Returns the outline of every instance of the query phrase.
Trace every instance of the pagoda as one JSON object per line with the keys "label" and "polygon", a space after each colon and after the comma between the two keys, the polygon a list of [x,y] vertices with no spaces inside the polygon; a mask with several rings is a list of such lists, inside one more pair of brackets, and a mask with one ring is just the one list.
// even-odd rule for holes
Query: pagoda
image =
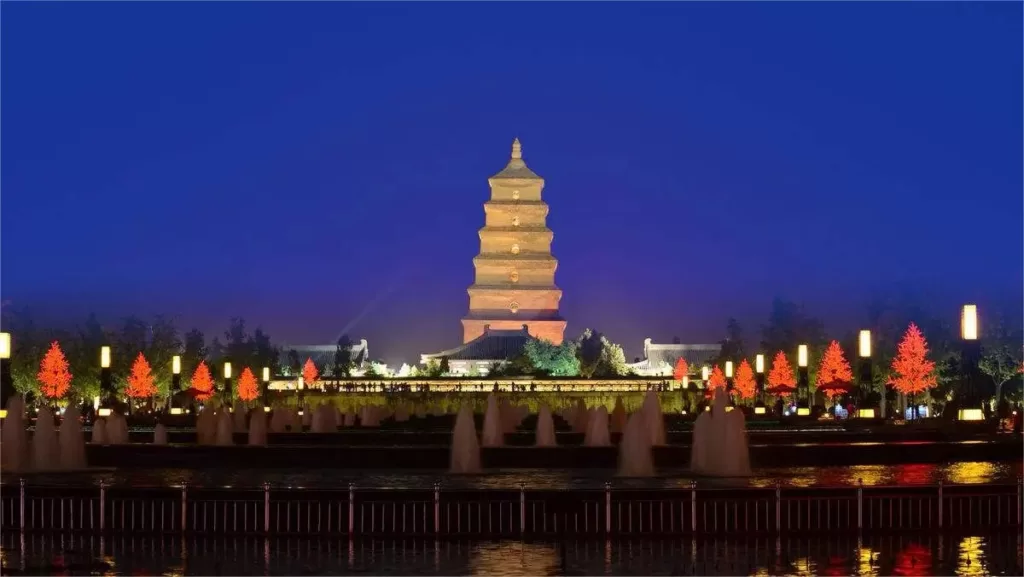
{"label": "pagoda", "polygon": [[463,318],[464,344],[484,335],[486,331],[520,331],[526,328],[530,336],[557,344],[562,344],[566,322],[558,313],[562,291],[553,283],[558,261],[550,253],[554,234],[547,226],[548,205],[541,198],[545,180],[529,169],[523,159],[521,143],[516,138],[512,145],[511,157],[504,169],[488,179],[491,197],[484,205],[485,225],[479,230],[480,252],[474,259],[475,281],[469,288],[469,313]]}

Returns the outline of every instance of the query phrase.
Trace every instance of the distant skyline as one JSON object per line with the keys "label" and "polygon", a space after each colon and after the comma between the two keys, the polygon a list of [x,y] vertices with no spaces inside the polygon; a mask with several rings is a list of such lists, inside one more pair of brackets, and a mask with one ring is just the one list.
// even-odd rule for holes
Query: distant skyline
{"label": "distant skyline", "polygon": [[908,292],[924,308],[955,323],[960,303],[977,301],[982,311],[1021,317],[1024,280],[1022,9],[1021,3],[420,3],[4,3],[0,31],[0,299],[46,317],[81,322],[92,310],[108,323],[127,315],[170,314],[180,327],[220,335],[233,315],[265,328],[277,343],[330,343],[341,334],[368,339],[372,357],[395,363],[459,344],[488,192],[487,178],[505,166],[513,137],[520,137],[528,165],[545,179],[567,338],[593,326],[638,356],[644,339],[708,342],[723,338],[726,320],[735,316],[753,341],[775,295],[803,304],[837,336],[862,322],[872,298]]}

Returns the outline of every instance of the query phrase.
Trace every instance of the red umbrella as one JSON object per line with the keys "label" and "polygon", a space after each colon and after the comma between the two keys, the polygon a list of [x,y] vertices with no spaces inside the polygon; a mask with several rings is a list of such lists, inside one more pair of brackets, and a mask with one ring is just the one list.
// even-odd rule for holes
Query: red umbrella
{"label": "red umbrella", "polygon": [[796,391],[796,387],[792,385],[786,384],[781,384],[777,385],[771,386],[766,389],[766,392],[772,395],[777,396],[787,396],[791,395]]}
{"label": "red umbrella", "polygon": [[831,381],[827,383],[821,383],[817,385],[817,389],[830,397],[849,392],[852,390],[852,383],[844,381]]}

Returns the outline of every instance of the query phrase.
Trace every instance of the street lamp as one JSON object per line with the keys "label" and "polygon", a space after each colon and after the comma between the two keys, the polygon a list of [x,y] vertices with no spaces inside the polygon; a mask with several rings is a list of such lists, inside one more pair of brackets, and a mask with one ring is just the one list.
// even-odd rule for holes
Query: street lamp
{"label": "street lamp", "polygon": [[711,369],[706,365],[701,368],[701,378],[703,382],[703,388],[707,389],[708,382],[710,375]]}
{"label": "street lamp", "polygon": [[263,392],[264,412],[270,412],[269,399],[270,367],[263,367],[262,372]]}
{"label": "street lamp", "polygon": [[13,379],[11,372],[11,337],[10,333],[4,332],[0,332],[0,419],[5,418],[7,413],[6,409],[9,398],[14,394]]}
{"label": "street lamp", "polygon": [[298,416],[302,416],[304,411],[303,409],[304,393],[304,377],[301,375],[299,375],[297,385],[298,412]]}
{"label": "street lamp", "polygon": [[113,389],[111,367],[111,346],[101,346],[100,355],[101,374],[100,375],[100,402],[97,411],[99,417],[109,417],[112,411],[112,406],[115,401],[115,392]]}
{"label": "street lamp", "polygon": [[726,388],[726,392],[731,402],[731,394],[733,390],[734,386],[734,365],[732,361],[726,361],[725,364]]}
{"label": "street lamp", "polygon": [[[862,395],[865,390],[870,390],[873,380],[871,358],[872,349],[871,330],[862,330],[859,332],[858,343],[859,369],[859,382]],[[875,411],[873,407],[859,407],[857,416],[861,418],[875,418]],[[882,406],[884,406],[884,399],[885,391],[883,386],[882,397]]]}
{"label": "street lamp", "polygon": [[231,404],[232,394],[232,385],[231,381],[232,375],[232,366],[230,362],[225,362],[223,368],[225,403],[229,405]]}
{"label": "street lamp", "polygon": [[980,358],[979,327],[977,306],[973,304],[966,304],[962,307],[961,316],[962,374],[964,385],[962,389],[963,395],[958,413],[958,420],[967,421],[982,421],[985,417],[984,413],[979,406],[980,401],[977,389],[977,381],[978,365]]}
{"label": "street lamp", "polygon": [[184,412],[180,404],[180,400],[181,380],[181,357],[175,354],[172,358],[172,379],[170,395],[170,415],[180,415]]}
{"label": "street lamp", "polygon": [[756,400],[754,410],[754,415],[763,415],[767,412],[764,402],[765,376],[764,372],[765,358],[763,354],[757,354],[755,357],[755,375],[756,389],[755,394]]}
{"label": "street lamp", "polygon": [[810,415],[809,399],[809,380],[808,357],[808,347],[805,343],[798,346],[798,397],[797,416],[806,416]]}

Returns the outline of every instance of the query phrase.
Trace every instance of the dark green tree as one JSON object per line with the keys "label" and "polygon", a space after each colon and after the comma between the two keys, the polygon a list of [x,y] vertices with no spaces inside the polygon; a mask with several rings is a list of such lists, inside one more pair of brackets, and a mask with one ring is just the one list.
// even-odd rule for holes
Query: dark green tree
{"label": "dark green tree", "polygon": [[565,342],[561,345],[555,345],[547,341],[536,339],[529,339],[524,347],[524,353],[535,373],[553,376],[577,376],[580,372],[580,363],[573,346],[572,342]]}
{"label": "dark green tree", "polygon": [[450,363],[448,357],[445,356],[440,359],[439,365],[439,369],[441,376],[447,376],[450,372]]}
{"label": "dark green tree", "polygon": [[572,345],[579,361],[579,374],[586,378],[604,378],[624,375],[628,373],[624,353],[620,345],[613,343],[600,333],[587,328]]}
{"label": "dark green tree", "polygon": [[337,377],[349,377],[351,374],[353,363],[351,352],[352,343],[347,334],[342,334],[337,341],[337,346],[334,357],[334,375]]}
{"label": "dark green tree", "polygon": [[194,373],[200,362],[206,360],[208,355],[204,334],[197,329],[193,329],[185,334],[182,356],[182,373],[185,380]]}

